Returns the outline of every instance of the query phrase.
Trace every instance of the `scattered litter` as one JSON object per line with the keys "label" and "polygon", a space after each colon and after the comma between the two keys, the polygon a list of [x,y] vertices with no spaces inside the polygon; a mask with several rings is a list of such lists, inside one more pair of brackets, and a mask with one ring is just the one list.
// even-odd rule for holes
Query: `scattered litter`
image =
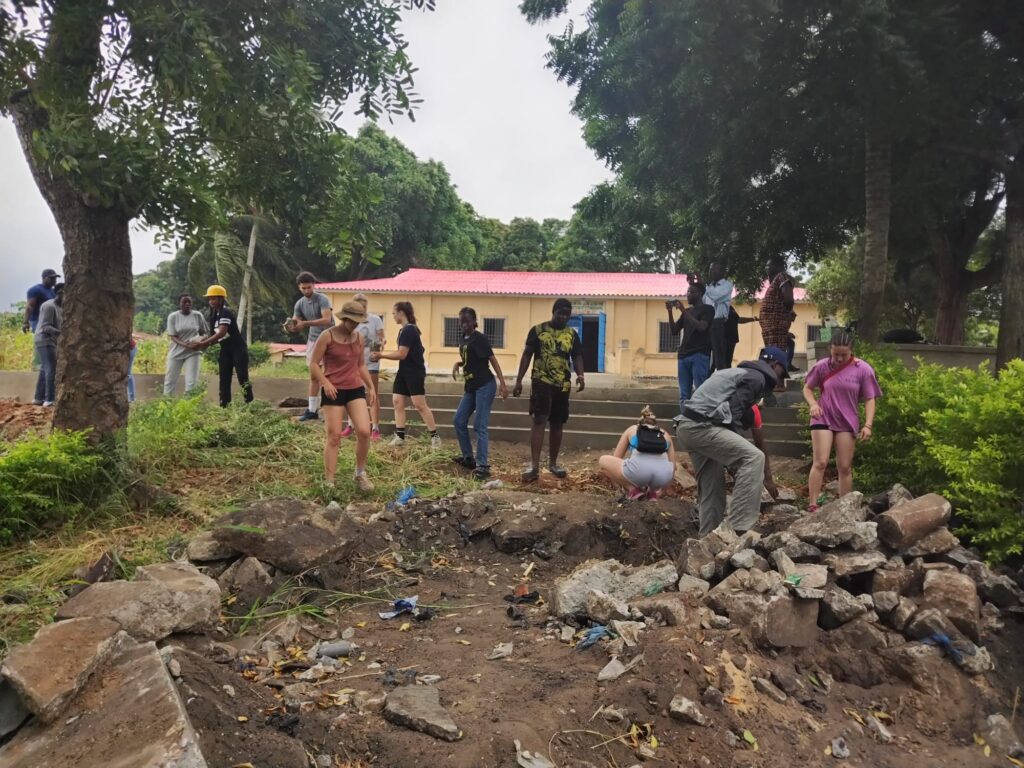
{"label": "scattered litter", "polygon": [[520,593],[520,589],[525,587],[525,585],[519,585],[514,593],[503,596],[503,600],[515,604],[525,603],[532,604],[539,604],[541,601],[540,593],[536,590],[528,592],[524,590]]}
{"label": "scattered litter", "polygon": [[418,599],[418,595],[408,598],[398,599],[394,601],[393,610],[389,611],[379,612],[379,617],[386,620],[394,618],[404,613],[410,613],[414,612],[417,606]]}
{"label": "scattered litter", "polygon": [[427,685],[435,684],[441,681],[441,676],[436,674],[429,674],[427,675],[421,675],[417,677],[417,682]]}
{"label": "scattered litter", "polygon": [[614,680],[618,678],[626,672],[626,666],[616,657],[610,660],[599,672],[597,676],[598,682],[602,682]]}
{"label": "scattered litter", "polygon": [[664,589],[665,585],[660,582],[654,582],[648,586],[643,590],[643,594],[645,597],[649,597],[659,593]]}
{"label": "scattered litter", "polygon": [[539,753],[532,752],[522,749],[520,740],[516,739],[514,742],[516,753],[517,765],[521,768],[557,768],[546,756]]}
{"label": "scattered litter", "polygon": [[509,642],[507,643],[500,643],[493,648],[486,658],[488,660],[495,660],[511,656],[513,649],[513,643]]}
{"label": "scattered litter", "polygon": [[610,636],[610,632],[608,627],[604,625],[598,625],[587,629],[584,633],[583,638],[577,643],[576,648],[577,651],[583,650],[596,644],[602,637]]}
{"label": "scattered litter", "polygon": [[317,649],[318,656],[332,658],[349,657],[358,647],[347,640],[340,641],[320,644]]}
{"label": "scattered litter", "polygon": [[505,485],[501,479],[496,478],[486,482],[481,485],[481,490],[494,490],[502,488]]}
{"label": "scattered litter", "polygon": [[758,741],[755,735],[749,730],[744,729],[743,734],[743,739],[746,743],[750,745],[752,751],[759,751],[759,746]]}
{"label": "scattered litter", "polygon": [[395,500],[387,503],[385,508],[388,510],[392,510],[398,507],[403,507],[409,503],[412,499],[416,497],[416,488],[410,485],[406,487],[396,496]]}
{"label": "scattered litter", "polygon": [[641,622],[614,620],[610,623],[611,630],[621,638],[627,647],[633,647],[637,645],[639,641],[639,632],[646,626]]}

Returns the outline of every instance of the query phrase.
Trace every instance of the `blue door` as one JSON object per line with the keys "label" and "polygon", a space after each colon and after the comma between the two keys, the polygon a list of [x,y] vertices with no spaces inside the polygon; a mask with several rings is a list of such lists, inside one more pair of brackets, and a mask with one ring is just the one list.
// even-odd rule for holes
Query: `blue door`
{"label": "blue door", "polygon": [[575,329],[582,343],[583,337],[583,317],[578,315],[574,315],[569,318],[568,326]]}
{"label": "blue door", "polygon": [[605,369],[605,356],[606,324],[606,314],[602,312],[598,314],[599,319],[598,328],[598,356],[597,360],[599,373],[604,373]]}

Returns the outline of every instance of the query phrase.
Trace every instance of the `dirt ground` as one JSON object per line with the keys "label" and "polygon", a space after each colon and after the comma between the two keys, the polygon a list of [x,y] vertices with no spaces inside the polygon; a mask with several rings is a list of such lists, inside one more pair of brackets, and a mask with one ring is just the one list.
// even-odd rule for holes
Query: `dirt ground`
{"label": "dirt ground", "polygon": [[[618,680],[599,684],[597,674],[610,658],[601,645],[580,651],[559,639],[560,624],[543,603],[555,579],[589,557],[613,557],[634,565],[662,558],[693,532],[694,510],[686,500],[672,499],[623,505],[607,494],[568,493],[544,497],[546,513],[573,544],[546,560],[533,553],[503,554],[485,536],[465,541],[445,503],[424,502],[399,515],[394,522],[373,524],[346,572],[331,574],[330,590],[358,596],[387,585],[390,597],[419,596],[419,603],[438,612],[429,620],[379,618],[384,602],[356,598],[327,608],[322,618],[281,616],[226,641],[239,655],[230,661],[223,645],[191,643],[205,658],[183,663],[183,694],[211,766],[302,766],[282,732],[301,741],[309,755],[325,766],[438,766],[517,766],[514,742],[548,756],[558,768],[632,766],[644,760],[666,766],[755,766],[832,765],[836,760],[825,752],[834,738],[844,737],[852,753],[846,765],[909,768],[1010,765],[995,754],[987,758],[973,739],[977,713],[1008,710],[1024,666],[1024,632],[1011,620],[991,644],[998,674],[971,680],[950,664],[941,696],[929,696],[881,673],[869,653],[837,652],[824,641],[803,650],[768,652],[755,648],[742,628],[702,629],[698,626],[659,626],[642,631],[638,647],[625,650],[622,662],[642,654],[643,660]],[[434,674],[441,701],[464,734],[452,744],[391,724],[377,710],[382,696],[397,684],[412,684]],[[326,678],[291,689],[308,665],[303,653],[318,639],[334,639],[344,634],[359,646],[359,653]],[[669,718],[668,702],[680,693],[698,703],[710,683],[727,696],[721,708],[700,704],[710,721],[704,728]],[[796,680],[801,691],[781,704],[755,690],[750,680],[774,673]],[[895,738],[885,745],[873,739],[862,724],[870,712],[882,712]],[[283,664],[260,648],[264,640],[297,631]],[[542,603],[517,605],[523,618],[513,618],[507,598],[520,585],[540,593]],[[498,660],[486,659],[497,644],[512,642],[512,656]],[[328,592],[310,592],[302,599],[323,605]]]}
{"label": "dirt ground", "polygon": [[11,440],[30,430],[42,433],[48,431],[51,423],[53,412],[52,408],[45,408],[11,399],[0,399],[0,439]]}

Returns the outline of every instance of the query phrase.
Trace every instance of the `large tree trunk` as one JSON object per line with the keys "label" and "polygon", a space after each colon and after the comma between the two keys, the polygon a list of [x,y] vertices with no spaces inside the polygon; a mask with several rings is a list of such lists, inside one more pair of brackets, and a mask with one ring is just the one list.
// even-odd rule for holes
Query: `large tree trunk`
{"label": "large tree trunk", "polygon": [[877,341],[880,330],[880,318],[884,302],[884,296],[888,266],[888,243],[891,209],[891,143],[883,130],[876,122],[877,118],[872,116],[868,118],[865,136],[865,244],[859,302],[857,335],[868,341]]}
{"label": "large tree trunk", "polygon": [[12,103],[12,114],[21,145],[35,180],[56,220],[65,247],[62,328],[58,349],[54,427],[73,430],[91,429],[90,439],[99,443],[113,438],[126,426],[128,413],[126,383],[134,307],[128,215],[118,209],[87,205],[65,176],[40,167],[31,150],[32,132],[45,123],[46,115],[28,94]]}
{"label": "large tree trunk", "polygon": [[965,279],[946,279],[940,274],[940,278],[938,283],[935,331],[935,342],[939,344],[960,345],[964,342],[965,323],[969,296],[972,290],[970,282]]}
{"label": "large tree trunk", "polygon": [[1006,188],[1006,253],[1002,281],[1002,302],[996,358],[997,366],[1002,368],[1012,359],[1024,358],[1024,146],[1018,151],[1007,175]]}

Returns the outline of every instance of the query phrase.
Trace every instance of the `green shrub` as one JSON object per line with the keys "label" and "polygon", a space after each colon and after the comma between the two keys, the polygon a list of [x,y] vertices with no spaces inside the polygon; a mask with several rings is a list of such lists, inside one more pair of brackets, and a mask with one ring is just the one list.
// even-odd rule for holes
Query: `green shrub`
{"label": "green shrub", "polygon": [[55,431],[45,437],[27,435],[11,443],[0,443],[0,543],[6,543],[16,537],[32,533],[46,526],[59,525],[74,518],[111,491],[109,467],[101,454],[86,441],[84,432],[67,432]]}
{"label": "green shrub", "polygon": [[21,332],[20,317],[16,327],[12,327],[9,323],[5,323],[0,330],[0,370],[21,371],[31,370],[31,366],[34,350],[33,334]]}
{"label": "green shrub", "polygon": [[[262,342],[254,342],[248,346],[250,369],[268,362],[270,358],[270,349],[269,344]],[[215,344],[207,348],[202,352],[204,360],[211,363],[216,367],[220,352],[220,348],[219,344]]]}

